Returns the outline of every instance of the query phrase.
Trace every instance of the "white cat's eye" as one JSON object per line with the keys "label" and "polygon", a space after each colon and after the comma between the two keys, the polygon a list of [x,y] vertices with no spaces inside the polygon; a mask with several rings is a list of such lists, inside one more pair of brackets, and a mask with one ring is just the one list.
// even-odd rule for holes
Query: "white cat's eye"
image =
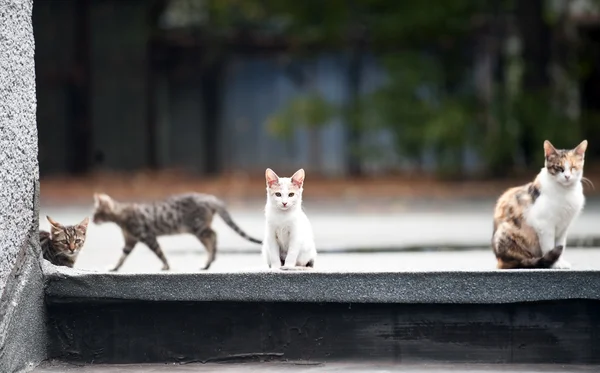
{"label": "white cat's eye", "polygon": [[281,193],[279,192],[278,192],[274,194],[278,197],[281,197]]}
{"label": "white cat's eye", "polygon": [[294,193],[288,193],[290,194],[287,196],[292,197],[294,196]]}

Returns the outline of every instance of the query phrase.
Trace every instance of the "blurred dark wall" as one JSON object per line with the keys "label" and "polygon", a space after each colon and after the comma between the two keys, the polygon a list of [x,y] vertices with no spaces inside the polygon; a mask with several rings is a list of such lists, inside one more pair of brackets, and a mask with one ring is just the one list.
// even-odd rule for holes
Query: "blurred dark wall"
{"label": "blurred dark wall", "polygon": [[147,12],[152,1],[136,0],[120,1],[116,0],[96,1],[89,0],[73,1],[38,1],[34,2],[34,28],[36,40],[36,64],[38,107],[38,124],[40,140],[40,168],[43,174],[64,172],[75,173],[85,172],[93,167],[103,167],[130,170],[148,166],[149,139],[148,134],[149,91],[148,82],[148,42],[150,26]]}
{"label": "blurred dark wall", "polygon": [[[34,27],[37,46],[38,124],[40,139],[40,171],[42,175],[67,173],[74,174],[103,169],[130,170],[149,168],[181,168],[201,174],[213,174],[225,171],[263,172],[266,164],[289,173],[301,166],[337,175],[344,173],[348,150],[344,125],[338,119],[311,140],[304,129],[299,129],[290,141],[278,139],[267,128],[267,118],[293,97],[315,86],[331,101],[341,103],[348,99],[344,72],[349,64],[345,53],[326,53],[305,59],[290,59],[281,48],[249,46],[245,43],[215,48],[202,39],[163,32],[162,38],[150,33],[156,22],[152,15],[160,1],[81,0],[77,1],[37,0],[34,4]],[[363,73],[366,89],[381,82],[381,72],[375,61],[370,58]],[[290,62],[308,76],[309,84],[298,83],[290,66]]]}
{"label": "blurred dark wall", "polygon": [[[105,169],[128,171],[151,168],[181,168],[203,175],[232,171],[261,173],[267,165],[287,174],[300,167],[330,175],[348,175],[352,170],[349,160],[356,157],[351,141],[352,121],[342,115],[335,116],[317,130],[295,127],[289,139],[275,136],[268,124],[270,116],[303,94],[318,92],[324,100],[340,108],[347,108],[394,79],[394,71],[382,66],[382,57],[368,47],[352,54],[343,46],[322,48],[305,55],[290,53],[289,40],[268,39],[254,40],[255,34],[236,29],[232,38],[200,28],[165,28],[157,22],[168,0],[35,0],[33,14],[36,54],[40,175],[78,174]],[[419,167],[425,172],[444,167],[444,158],[422,144],[430,143],[428,131],[447,132],[448,120],[434,121],[429,131],[420,119],[408,124],[406,115],[390,116],[386,124],[353,136],[361,151],[360,167],[370,172],[386,172],[411,168],[415,160],[406,158],[407,143],[398,141],[406,136],[396,136],[409,127],[420,136],[413,145],[420,156]],[[598,89],[600,62],[598,22],[592,22],[588,27],[579,29],[581,48],[562,46],[565,51],[583,50],[588,74],[579,81],[581,108],[585,110],[581,134],[591,140],[600,139],[600,93]],[[536,0],[530,4],[520,4],[516,11],[518,24],[525,25],[524,57],[527,63],[524,85],[531,91],[549,85],[548,70],[538,65],[550,63],[551,51],[537,44],[551,37],[541,14],[541,2]],[[533,112],[527,119],[522,117],[520,143],[494,141],[498,146],[500,172],[490,173],[496,177],[513,168],[521,151],[530,165],[538,163],[541,135],[562,142],[563,122],[558,123],[553,130]],[[459,142],[461,177],[482,165],[481,155]],[[498,48],[494,53],[485,52],[481,62],[474,58],[474,64],[484,65],[487,58],[500,71],[500,42],[489,43],[501,34],[498,29],[486,37],[483,50]],[[489,66],[489,89],[495,84],[502,89],[503,79]],[[391,115],[401,100],[393,92],[389,97]],[[462,80],[454,85],[468,86],[472,76],[466,73]],[[416,89],[427,88],[427,83],[418,80]],[[590,152],[599,155],[600,147],[591,146]],[[465,130],[447,138],[465,137]],[[404,99],[415,96],[411,87]],[[478,123],[467,126],[459,126],[475,130]],[[503,156],[513,163],[507,168]],[[487,110],[492,114],[492,102]]]}

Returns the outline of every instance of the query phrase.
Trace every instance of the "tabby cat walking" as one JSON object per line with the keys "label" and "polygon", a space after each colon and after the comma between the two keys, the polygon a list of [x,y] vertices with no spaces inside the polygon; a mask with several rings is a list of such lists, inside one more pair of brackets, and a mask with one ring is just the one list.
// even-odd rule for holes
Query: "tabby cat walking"
{"label": "tabby cat walking", "polygon": [[242,237],[252,242],[261,244],[262,242],[249,236],[236,225],[227,211],[223,202],[214,196],[200,193],[190,193],[188,194],[175,195],[163,200],[150,203],[120,203],[105,194],[94,194],[95,208],[93,218],[94,223],[114,222],[121,228],[125,243],[121,257],[112,271],[117,271],[123,264],[138,242],[145,244],[156,254],[163,264],[162,270],[170,269],[168,262],[157,241],[158,236],[188,233],[195,235],[208,251],[208,258],[202,269],[207,270],[215,259],[217,248],[217,234],[211,227],[214,214],[218,213],[225,222],[229,226]]}
{"label": "tabby cat walking", "polygon": [[541,169],[534,181],[522,186],[509,189],[497,201],[494,214],[494,231],[492,241],[492,246],[497,259],[497,267],[501,269],[528,268],[547,268],[568,269],[572,266],[563,259],[568,233],[572,223],[582,210],[585,202],[582,184],[585,152],[587,147],[587,141],[585,140],[572,150],[558,150],[548,141],[544,141],[545,167]]}
{"label": "tabby cat walking", "polygon": [[60,266],[73,267],[80,252],[85,242],[89,219],[86,217],[83,221],[76,225],[62,225],[51,218],[47,215],[47,219],[51,227],[50,232],[39,230],[40,245],[42,250],[43,258],[55,265]]}

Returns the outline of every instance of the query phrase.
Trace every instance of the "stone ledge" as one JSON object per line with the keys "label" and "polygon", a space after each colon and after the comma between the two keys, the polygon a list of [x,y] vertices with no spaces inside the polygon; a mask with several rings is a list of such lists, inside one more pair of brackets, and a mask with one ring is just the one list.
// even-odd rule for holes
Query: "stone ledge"
{"label": "stone ledge", "polygon": [[267,271],[220,273],[177,273],[119,274],[84,271],[55,267],[45,263],[47,302],[72,302],[95,300],[184,301],[284,302],[379,303],[495,304],[575,299],[600,300],[600,271],[517,270],[513,271],[399,272],[299,272]]}

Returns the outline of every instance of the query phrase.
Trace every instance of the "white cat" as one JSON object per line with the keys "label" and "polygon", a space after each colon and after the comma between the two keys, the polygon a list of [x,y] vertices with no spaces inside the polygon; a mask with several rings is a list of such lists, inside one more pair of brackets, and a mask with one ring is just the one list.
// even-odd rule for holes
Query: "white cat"
{"label": "white cat", "polygon": [[265,209],[266,223],[262,251],[270,269],[306,269],[313,268],[317,253],[314,241],[312,228],[308,218],[302,209],[302,196],[305,173],[303,169],[298,170],[291,178],[279,177],[271,169],[267,169],[265,174],[267,187],[267,200]]}

